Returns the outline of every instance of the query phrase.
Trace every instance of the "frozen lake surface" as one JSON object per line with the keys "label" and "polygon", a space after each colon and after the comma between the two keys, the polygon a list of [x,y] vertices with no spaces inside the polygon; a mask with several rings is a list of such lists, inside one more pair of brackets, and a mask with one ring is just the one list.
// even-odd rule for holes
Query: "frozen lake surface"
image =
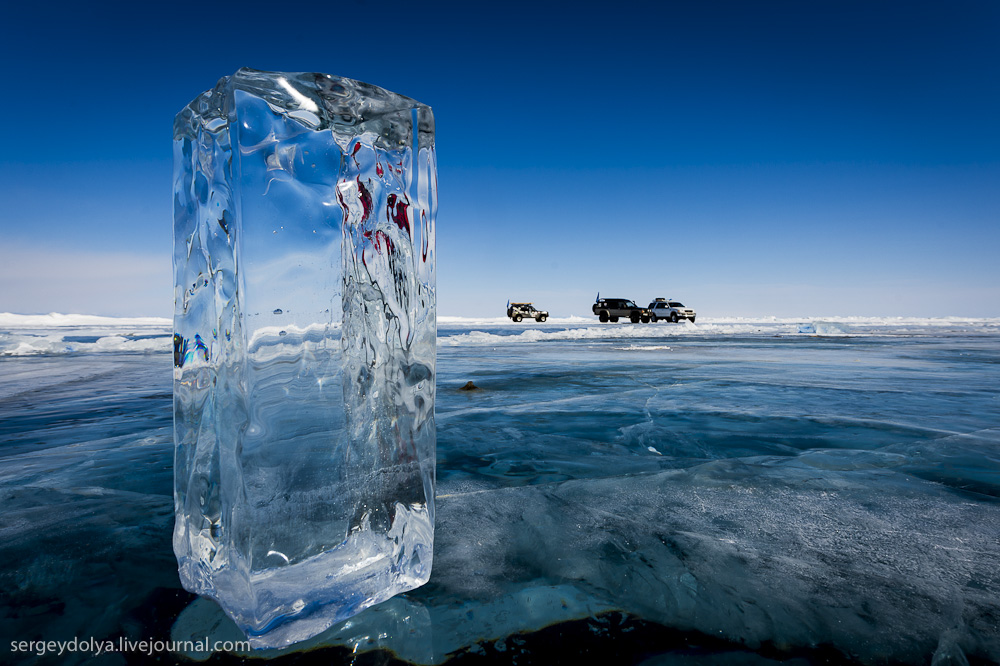
{"label": "frozen lake surface", "polygon": [[[589,655],[610,664],[931,663],[1000,663],[1000,320],[831,318],[820,320],[699,319],[697,324],[600,325],[591,319],[551,320],[544,324],[441,318],[438,350],[438,511],[433,575],[427,586],[379,605],[328,631],[291,656],[298,663],[508,663],[529,664],[582,663]],[[0,637],[10,660],[32,663],[137,663],[146,657],[133,653],[51,659],[9,653],[12,640],[239,638],[216,605],[180,590],[170,539],[173,516],[170,329],[167,320],[56,320],[0,315]],[[480,390],[458,390],[471,379]]]}

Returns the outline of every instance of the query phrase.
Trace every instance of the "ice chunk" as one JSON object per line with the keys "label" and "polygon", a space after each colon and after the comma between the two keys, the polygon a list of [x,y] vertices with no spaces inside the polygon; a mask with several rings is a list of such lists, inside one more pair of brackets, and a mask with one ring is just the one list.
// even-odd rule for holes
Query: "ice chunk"
{"label": "ice chunk", "polygon": [[216,599],[257,646],[281,646],[310,637],[339,620],[429,580],[432,558],[435,467],[435,246],[436,182],[433,117],[428,106],[368,84],[323,74],[261,72],[243,68],[193,100],[174,120],[174,250],[175,550],[184,587]]}
{"label": "ice chunk", "polygon": [[840,336],[850,334],[850,329],[846,324],[842,323],[822,321],[806,322],[798,325],[798,333],[826,336]]}

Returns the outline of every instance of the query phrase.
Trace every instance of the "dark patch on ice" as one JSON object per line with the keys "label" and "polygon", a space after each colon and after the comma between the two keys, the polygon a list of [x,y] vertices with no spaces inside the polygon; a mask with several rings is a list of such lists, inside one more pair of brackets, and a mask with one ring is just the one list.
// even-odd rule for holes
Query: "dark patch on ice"
{"label": "dark patch on ice", "polygon": [[463,386],[458,390],[465,391],[474,391],[481,390],[480,387],[476,386],[473,381],[470,380]]}
{"label": "dark patch on ice", "polygon": [[694,631],[685,631],[648,621],[620,612],[613,612],[586,619],[561,623],[526,634],[514,634],[498,640],[472,646],[456,654],[445,663],[454,666],[464,666],[468,664],[516,664],[520,666],[575,665],[585,663],[616,665],[666,666],[722,664],[764,666],[781,663],[790,666],[825,664],[833,666],[860,664],[831,646],[824,645],[805,648],[782,649],[768,642],[756,650],[749,650],[743,645]]}
{"label": "dark patch on ice", "polygon": [[[166,641],[171,639],[170,632],[174,621],[181,611],[193,602],[199,596],[179,587],[179,580],[176,587],[156,587],[143,600],[122,618],[121,626],[128,629],[129,638],[135,640],[159,640]],[[130,663],[136,663],[141,660],[126,660]]]}
{"label": "dark patch on ice", "polygon": [[[829,645],[793,648],[764,643],[754,651],[741,644],[695,631],[686,631],[643,620],[623,612],[611,612],[585,619],[558,623],[533,632],[512,634],[499,639],[478,643],[455,652],[443,663],[449,666],[497,666],[508,664],[523,666],[577,666],[584,663],[620,666],[779,666],[807,666],[811,665],[852,666],[862,664]],[[285,666],[347,664],[354,666],[404,666],[412,663],[383,648],[357,652],[340,646],[319,648],[276,656],[272,652],[267,655],[267,662]],[[215,653],[204,664],[217,665],[264,663],[263,661],[224,653]],[[143,655],[127,655],[127,664],[152,663]],[[973,659],[972,666],[985,666],[986,662]]]}
{"label": "dark patch on ice", "polygon": [[146,334],[138,335],[132,333],[122,336],[130,340],[148,340],[164,338],[165,339],[170,339],[173,335],[169,333]]}
{"label": "dark patch on ice", "polygon": [[[26,487],[0,489],[0,502],[5,508],[0,520],[0,560],[5,564],[0,574],[0,636],[5,646],[12,640],[69,640],[74,637],[113,640],[122,635],[142,639],[145,623],[126,621],[146,603],[150,590],[177,584],[176,566],[171,550],[172,501],[167,497],[95,487],[61,488]],[[57,663],[86,663],[86,655],[82,654]],[[173,616],[160,618],[161,625],[171,623]]]}
{"label": "dark patch on ice", "polygon": [[84,336],[82,335],[70,335],[62,337],[62,342],[79,343],[95,343],[103,336],[89,335]]}

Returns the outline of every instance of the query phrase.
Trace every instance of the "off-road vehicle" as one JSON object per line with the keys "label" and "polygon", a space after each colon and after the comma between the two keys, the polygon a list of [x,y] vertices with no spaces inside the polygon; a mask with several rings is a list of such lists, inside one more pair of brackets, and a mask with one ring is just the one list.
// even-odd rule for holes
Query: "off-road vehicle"
{"label": "off-road vehicle", "polygon": [[682,319],[687,319],[694,323],[696,318],[696,314],[695,310],[685,306],[680,302],[662,298],[657,298],[647,306],[651,314],[650,320],[653,322],[664,319],[675,323]]}
{"label": "off-road vehicle", "polygon": [[650,320],[650,310],[637,306],[632,300],[616,298],[599,298],[592,307],[593,313],[598,316],[601,322],[617,322],[622,317],[629,319],[633,323],[643,322],[647,324]]}
{"label": "off-road vehicle", "polygon": [[538,310],[530,303],[509,303],[507,311],[507,316],[511,318],[514,322],[519,322],[524,318],[533,318],[540,323],[546,321],[549,313],[545,311]]}

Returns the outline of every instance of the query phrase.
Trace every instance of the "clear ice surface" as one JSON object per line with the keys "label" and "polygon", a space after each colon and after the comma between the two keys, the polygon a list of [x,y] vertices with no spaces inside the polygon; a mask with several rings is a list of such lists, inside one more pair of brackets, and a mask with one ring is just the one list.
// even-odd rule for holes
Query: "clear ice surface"
{"label": "clear ice surface", "polygon": [[434,229],[436,190],[433,116],[428,106],[368,84],[323,74],[272,73],[241,69],[192,101],[176,117],[174,131],[174,220],[175,313],[174,324],[175,522],[173,543],[182,582],[188,590],[214,598],[258,647],[278,647],[306,639],[365,608],[427,582],[432,564],[435,469],[435,312]]}
{"label": "clear ice surface", "polygon": [[[625,652],[638,645],[649,655],[676,647],[683,655],[658,654],[643,664],[769,664],[1000,664],[1000,320],[840,320],[847,335],[797,334],[800,321],[744,320],[642,329],[627,325],[471,323],[441,325],[436,370],[437,486],[433,577],[426,585],[368,609],[295,646],[305,660],[332,664],[381,663],[392,657],[418,664],[441,664],[454,657],[535,665],[558,653],[566,663],[592,663],[594,643]],[[0,330],[29,341],[37,333],[79,351],[0,357],[0,563],[0,646],[35,635],[48,640],[158,636],[172,620],[174,640],[243,640],[242,632],[209,598],[197,598],[179,615],[176,565],[168,537],[173,520],[169,329],[137,331],[134,323],[39,330],[7,328],[0,314]],[[660,647],[635,640],[642,632],[622,633],[618,612],[662,626]],[[155,334],[162,352],[146,353],[125,340]],[[58,658],[59,666],[105,662],[79,651]],[[724,660],[702,637],[722,638],[731,657]],[[34,664],[52,660],[12,654],[5,662]],[[483,391],[458,391],[471,378]],[[251,652],[258,659],[287,652]],[[685,646],[701,645],[701,658]]]}

